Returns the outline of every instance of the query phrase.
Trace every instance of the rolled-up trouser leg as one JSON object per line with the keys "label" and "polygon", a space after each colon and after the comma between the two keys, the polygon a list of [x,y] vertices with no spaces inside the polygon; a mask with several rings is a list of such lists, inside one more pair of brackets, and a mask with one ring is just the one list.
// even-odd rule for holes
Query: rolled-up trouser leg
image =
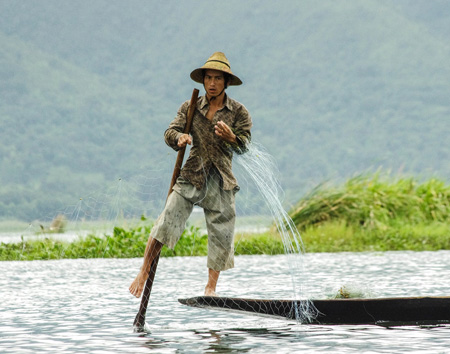
{"label": "rolled-up trouser leg", "polygon": [[150,236],[162,243],[173,249],[181,236],[185,228],[187,220],[192,212],[193,206],[192,202],[186,199],[177,192],[173,191],[168,198],[165,207],[163,211],[156,221],[151,231]]}
{"label": "rolled-up trouser leg", "polygon": [[220,175],[217,171],[212,171],[206,183],[206,194],[204,199],[200,204],[204,209],[206,223],[208,234],[208,257],[207,264],[208,268],[218,271],[229,269],[234,267],[234,241],[235,211],[235,191],[222,189],[222,183]]}
{"label": "rolled-up trouser leg", "polygon": [[235,191],[231,190],[223,190],[221,177],[219,172],[213,168],[210,172],[206,182],[201,190],[197,190],[192,184],[180,177],[178,179],[166,203],[164,210],[155,223],[150,235],[162,243],[173,249],[180,238],[185,228],[186,222],[190,215],[195,204],[203,208],[204,210],[208,235],[208,257],[207,264],[208,268],[218,271],[229,269],[234,267],[234,237],[235,215]]}
{"label": "rolled-up trouser leg", "polygon": [[234,267],[234,234],[235,218],[234,207],[230,206],[226,206],[228,210],[217,211],[207,210],[205,208],[205,216],[208,234],[208,254],[207,267],[217,271],[222,271]]}

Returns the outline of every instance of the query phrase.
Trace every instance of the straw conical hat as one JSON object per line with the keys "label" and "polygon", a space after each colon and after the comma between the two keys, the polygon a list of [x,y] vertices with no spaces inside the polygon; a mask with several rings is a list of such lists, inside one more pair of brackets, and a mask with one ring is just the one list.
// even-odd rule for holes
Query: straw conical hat
{"label": "straw conical hat", "polygon": [[203,80],[202,71],[206,69],[217,70],[221,71],[230,75],[230,80],[229,85],[241,85],[242,81],[235,75],[231,71],[229,62],[224,53],[220,52],[216,52],[209,57],[205,64],[200,68],[198,68],[191,72],[190,76],[193,81],[203,84]]}

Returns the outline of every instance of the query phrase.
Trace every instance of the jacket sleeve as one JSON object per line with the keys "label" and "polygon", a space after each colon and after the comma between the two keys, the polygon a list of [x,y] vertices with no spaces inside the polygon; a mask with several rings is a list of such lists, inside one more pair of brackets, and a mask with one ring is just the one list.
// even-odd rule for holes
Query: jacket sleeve
{"label": "jacket sleeve", "polygon": [[252,120],[250,115],[247,109],[242,105],[238,110],[236,119],[234,124],[231,128],[236,137],[237,143],[225,143],[227,147],[238,154],[242,154],[248,151],[248,147],[251,141],[251,134]]}
{"label": "jacket sleeve", "polygon": [[166,144],[176,151],[180,149],[177,144],[180,137],[183,133],[184,128],[186,124],[186,120],[187,112],[189,104],[189,101],[185,101],[180,107],[175,118],[170,124],[168,128],[164,133],[164,137]]}

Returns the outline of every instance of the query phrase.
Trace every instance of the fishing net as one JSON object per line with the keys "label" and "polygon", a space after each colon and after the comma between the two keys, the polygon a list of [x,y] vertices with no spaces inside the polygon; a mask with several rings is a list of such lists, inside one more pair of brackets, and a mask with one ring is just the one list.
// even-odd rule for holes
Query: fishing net
{"label": "fishing net", "polygon": [[[308,295],[308,273],[305,267],[301,237],[283,205],[283,191],[278,180],[278,172],[275,161],[262,145],[252,142],[244,155],[234,155],[233,170],[240,187],[235,196],[235,216],[230,209],[229,195],[225,197],[218,192],[221,179],[208,177],[205,193],[194,196],[173,215],[162,215],[166,201],[176,153],[169,151],[152,169],[122,177],[101,189],[80,197],[73,203],[31,222],[25,230],[16,236],[21,238],[9,241],[19,246],[16,251],[17,259],[25,259],[33,249],[32,242],[44,243],[49,250],[47,256],[40,254],[43,259],[90,257],[104,258],[115,257],[131,258],[142,257],[150,233],[157,238],[164,233],[168,234],[174,250],[164,247],[160,256],[204,256],[206,267],[224,271],[229,268],[237,269],[242,279],[238,289],[225,291],[225,298],[221,292],[223,285],[219,279],[217,288],[218,298],[209,298],[207,307],[277,315],[307,323],[317,315]],[[281,267],[283,276],[271,277],[271,269],[258,269],[264,272],[264,283],[252,281],[248,274],[252,269],[240,269],[241,258],[257,256],[273,257],[273,267]],[[295,301],[281,311],[276,302],[264,302],[263,309],[252,306],[249,299],[271,300],[291,299]],[[169,219],[172,228],[164,230],[162,219]],[[192,292],[193,297],[204,295]]]}

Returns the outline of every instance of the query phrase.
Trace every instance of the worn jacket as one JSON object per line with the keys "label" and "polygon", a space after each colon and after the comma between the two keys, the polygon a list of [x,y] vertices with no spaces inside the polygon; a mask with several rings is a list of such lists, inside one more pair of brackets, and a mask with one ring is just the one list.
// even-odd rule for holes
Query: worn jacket
{"label": "worn jacket", "polygon": [[[216,112],[211,122],[206,117],[209,107],[209,103],[205,96],[201,96],[198,100],[193,118],[191,133],[192,139],[192,145],[189,156],[184,166],[181,171],[181,176],[192,183],[196,188],[201,189],[205,182],[211,167],[215,166],[221,174],[224,190],[231,190],[238,187],[237,181],[232,171],[232,158],[234,152],[241,154],[247,151],[247,145],[250,143],[252,122],[250,115],[246,108],[240,103],[226,96],[224,106]],[[175,150],[179,150],[177,143],[178,139],[183,133],[184,127],[186,123],[186,118],[189,105],[189,101],[185,101],[180,107],[175,118],[170,124],[164,135],[166,143]],[[227,124],[233,131],[236,136],[237,143],[230,144],[220,139],[214,132],[214,127],[219,120]]]}

